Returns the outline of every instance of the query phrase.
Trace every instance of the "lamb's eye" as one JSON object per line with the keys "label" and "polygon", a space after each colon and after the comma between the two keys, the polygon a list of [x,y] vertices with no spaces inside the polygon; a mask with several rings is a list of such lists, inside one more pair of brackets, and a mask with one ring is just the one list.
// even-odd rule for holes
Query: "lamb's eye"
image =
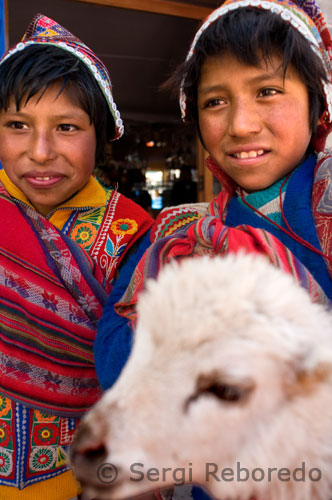
{"label": "lamb's eye", "polygon": [[249,380],[245,382],[237,384],[218,382],[223,379],[220,374],[214,373],[201,375],[197,378],[195,393],[187,399],[185,406],[185,410],[187,410],[190,404],[195,401],[200,397],[206,395],[211,395],[226,403],[232,404],[235,403],[241,403],[245,401],[247,397],[252,391],[254,387],[253,382]]}
{"label": "lamb's eye", "polygon": [[200,392],[202,393],[209,393],[214,395],[218,398],[222,400],[232,402],[236,402],[243,398],[245,392],[242,388],[235,386],[224,384],[213,384]]}

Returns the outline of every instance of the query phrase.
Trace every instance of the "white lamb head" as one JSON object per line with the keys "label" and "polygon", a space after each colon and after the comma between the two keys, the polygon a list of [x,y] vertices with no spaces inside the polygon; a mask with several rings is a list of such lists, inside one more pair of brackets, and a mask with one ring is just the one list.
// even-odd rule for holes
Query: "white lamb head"
{"label": "white lamb head", "polygon": [[332,499],[332,324],[331,311],[311,302],[305,290],[296,284],[292,277],[271,266],[264,258],[240,255],[223,258],[200,257],[166,265],[156,281],[148,281],[147,290],[141,294],[138,306],[138,321],[132,353],[118,381],[84,419],[72,450],[72,462],[76,475],[85,487],[85,499],[123,499],[159,487],[186,482],[201,484],[220,500],[326,500]]}

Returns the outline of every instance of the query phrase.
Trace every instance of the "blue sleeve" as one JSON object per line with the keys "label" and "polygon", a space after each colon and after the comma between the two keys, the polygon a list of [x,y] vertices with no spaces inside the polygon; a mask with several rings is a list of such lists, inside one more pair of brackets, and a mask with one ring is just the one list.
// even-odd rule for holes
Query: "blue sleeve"
{"label": "blue sleeve", "polygon": [[192,496],[193,500],[213,500],[213,497],[210,497],[206,491],[202,488],[198,486],[194,485],[192,489]]}
{"label": "blue sleeve", "polygon": [[125,318],[117,314],[114,310],[114,304],[120,300],[128,285],[136,266],[147,248],[151,245],[150,238],[150,230],[139,241],[135,248],[135,251],[131,251],[128,257],[121,267],[119,275],[113,287],[112,291],[104,308],[103,314],[98,325],[98,331],[94,346],[95,365],[98,378],[102,388],[106,390],[114,384],[127,360],[131,351],[133,335],[132,329],[129,321]]}

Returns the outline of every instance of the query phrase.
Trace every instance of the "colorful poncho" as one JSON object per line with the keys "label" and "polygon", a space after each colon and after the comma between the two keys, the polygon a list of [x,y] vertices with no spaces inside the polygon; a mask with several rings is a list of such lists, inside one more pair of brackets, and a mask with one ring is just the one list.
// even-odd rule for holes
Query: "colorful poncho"
{"label": "colorful poncho", "polygon": [[[40,215],[25,202],[22,195],[14,200],[0,182],[0,209],[6,223],[3,228],[0,246],[0,362],[1,367],[0,416],[0,484],[21,488],[58,475],[69,469],[67,452],[81,415],[97,400],[101,393],[94,366],[93,345],[99,320],[116,271],[127,252],[151,226],[152,220],[141,208],[112,189],[103,188],[92,177],[83,192],[67,203],[77,205],[77,210],[65,209],[65,203],[59,211],[58,222],[67,213],[67,221],[60,230],[46,218]],[[15,197],[14,188],[3,172],[1,176]],[[64,480],[70,490],[73,479],[69,476]],[[83,201],[90,202],[95,207],[81,206]],[[58,496],[62,485],[57,481],[56,489]],[[42,498],[35,491],[29,498]]]}
{"label": "colorful poncho", "polygon": [[95,266],[79,246],[63,235],[49,222],[28,206],[17,206],[10,198],[4,188],[0,187],[0,210],[7,229],[2,232],[0,251],[0,299],[1,387],[3,392],[13,399],[50,411],[79,415],[95,401],[100,393],[93,365],[92,345],[97,325],[107,294],[102,285],[104,277],[99,268]]}
{"label": "colorful poncho", "polygon": [[[134,323],[136,319],[136,305],[139,293],[143,288],[147,279],[156,277],[162,267],[173,259],[179,260],[183,258],[205,255],[222,255],[243,251],[250,253],[265,255],[273,265],[292,275],[299,284],[307,289],[313,301],[328,304],[332,299],[332,294],[323,289],[306,266],[283,241],[283,232],[265,226],[263,219],[255,226],[239,223],[233,226],[227,225],[230,207],[234,198],[234,190],[230,189],[223,189],[220,193],[210,204],[205,214],[193,206],[182,206],[166,209],[159,215],[152,231],[152,237],[155,241],[137,267],[126,293],[116,307],[118,313],[131,319]],[[307,209],[312,211],[320,245],[319,251],[330,257],[330,259],[322,257],[329,288],[332,289],[332,270],[331,266],[332,246],[332,211],[330,202],[332,198],[332,158],[326,155],[317,164],[314,176],[311,205]],[[303,166],[303,171],[308,172],[307,161]],[[315,258],[317,254],[309,250]],[[206,162],[211,165],[211,158]]]}
{"label": "colorful poncho", "polygon": [[[107,207],[103,207],[104,216],[99,222],[99,234],[95,228],[95,238],[89,254],[82,248],[85,244],[80,245],[65,235],[44,217],[27,205],[15,203],[5,189],[0,184],[0,209],[3,217],[7,222],[0,242],[0,303],[1,389],[7,396],[39,409],[72,416],[79,416],[97,400],[100,392],[95,372],[92,348],[98,322],[110,288],[111,280],[124,252],[153,222],[133,202],[131,208],[136,211],[136,219],[131,220],[134,230],[129,230],[128,223],[120,216],[128,212],[127,204],[131,202],[112,191]],[[74,239],[81,225],[95,227],[86,219],[90,216],[83,213],[86,222],[72,222]],[[122,250],[117,248],[121,239]]]}

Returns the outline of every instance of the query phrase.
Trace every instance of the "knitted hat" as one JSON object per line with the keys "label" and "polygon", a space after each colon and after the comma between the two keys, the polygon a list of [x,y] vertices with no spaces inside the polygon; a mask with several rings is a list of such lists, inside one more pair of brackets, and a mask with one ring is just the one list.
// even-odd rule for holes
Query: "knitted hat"
{"label": "knitted hat", "polygon": [[[317,129],[314,140],[315,150],[322,150],[327,135],[331,129],[332,125],[332,39],[325,19],[320,9],[314,0],[226,0],[222,5],[210,14],[197,32],[189,50],[186,60],[187,62],[195,52],[195,48],[199,39],[202,34],[210,25],[229,12],[241,8],[252,7],[269,11],[280,16],[284,21],[288,23],[300,33],[308,42],[314,52],[321,58],[327,74],[329,82],[322,82],[325,99],[326,108],[325,112]],[[185,122],[187,118],[186,108],[187,108],[186,96],[183,88],[184,78],[180,90],[180,105],[182,118]]]}
{"label": "knitted hat", "polygon": [[38,44],[51,45],[67,51],[71,53],[81,60],[96,80],[105,98],[114,121],[115,129],[114,135],[110,140],[116,140],[122,136],[124,129],[120,114],[113,99],[112,92],[112,85],[108,71],[100,59],[94,54],[92,50],[62,26],[53,20],[41,14],[36,14],[30,23],[21,41],[13,47],[4,55],[0,61],[0,65],[7,59],[17,52],[23,50],[27,47]]}

